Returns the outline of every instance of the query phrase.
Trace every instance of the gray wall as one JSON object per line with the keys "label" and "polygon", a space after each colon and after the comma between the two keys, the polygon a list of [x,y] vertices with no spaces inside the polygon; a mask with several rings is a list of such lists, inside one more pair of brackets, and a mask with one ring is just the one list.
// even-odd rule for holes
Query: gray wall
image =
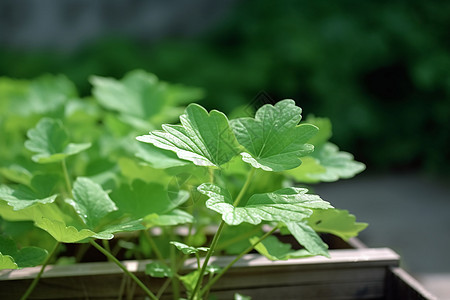
{"label": "gray wall", "polygon": [[196,35],[206,31],[210,27],[221,21],[232,7],[235,0],[223,0],[219,1],[203,0],[179,0],[157,1],[131,0],[0,0],[0,41],[1,47],[8,47],[32,49],[50,48],[55,49],[72,50],[87,42],[92,41],[103,36],[125,36],[150,41],[158,40],[163,37],[175,37]]}

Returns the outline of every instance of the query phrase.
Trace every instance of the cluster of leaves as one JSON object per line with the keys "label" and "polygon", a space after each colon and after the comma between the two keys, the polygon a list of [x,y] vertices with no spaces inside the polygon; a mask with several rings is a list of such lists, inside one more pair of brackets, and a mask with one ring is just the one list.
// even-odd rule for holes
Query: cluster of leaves
{"label": "cluster of leaves", "polygon": [[[241,247],[238,252],[245,253],[254,248],[268,258],[275,260],[318,255],[328,256],[328,247],[321,239],[317,232],[332,233],[345,239],[356,236],[367,224],[355,222],[355,217],[344,210],[336,209],[317,195],[309,194],[306,188],[290,187],[293,178],[297,182],[335,181],[340,178],[348,178],[363,170],[365,165],[355,161],[349,153],[339,152],[338,147],[327,141],[331,135],[329,120],[317,118],[310,118],[310,123],[301,122],[301,108],[297,106],[293,100],[283,100],[273,105],[267,104],[258,109],[254,117],[245,117],[228,120],[227,115],[215,110],[209,112],[197,104],[190,104],[181,116],[179,125],[163,125],[161,130],[152,131],[147,135],[137,137],[138,140],[175,153],[180,160],[188,161],[212,175],[209,181],[198,186],[197,190],[206,197],[205,207],[222,215],[220,224],[209,249],[191,248],[180,249],[186,254],[188,249],[197,255],[199,250],[208,251],[203,267],[187,275],[197,280],[183,281],[192,299],[199,293],[200,297],[207,291],[211,284],[199,291],[203,276],[207,271],[209,256],[215,249],[224,224],[237,227],[243,224],[250,224],[260,228]],[[273,228],[270,233],[279,228],[284,232],[290,234],[303,246],[303,250],[292,250],[290,246],[281,242],[273,235],[264,235],[261,224],[269,224]],[[245,179],[236,185],[236,178],[243,174]],[[302,165],[302,160],[308,162]],[[265,181],[259,179],[266,177]]]}
{"label": "cluster of leaves", "polygon": [[[377,168],[413,165],[448,174],[449,152],[447,145],[449,140],[450,90],[450,45],[446,42],[450,23],[450,4],[435,0],[421,0],[410,3],[399,1],[372,2],[336,1],[332,7],[319,2],[283,0],[275,2],[267,0],[252,0],[234,4],[224,21],[212,26],[204,36],[178,40],[154,41],[149,45],[122,40],[104,40],[88,46],[70,56],[55,53],[3,50],[0,54],[0,70],[11,77],[28,78],[49,71],[67,74],[87,93],[90,88],[85,79],[90,73],[118,76],[133,68],[145,68],[170,81],[203,86],[209,95],[202,105],[212,108],[218,108],[227,113],[239,105],[246,104],[262,87],[276,98],[291,97],[301,100],[301,105],[306,111],[329,117],[335,125],[334,141],[345,149],[350,149],[371,166],[372,171]],[[432,143],[435,147],[422,147]]]}
{"label": "cluster of leaves", "polygon": [[[202,90],[161,82],[154,75],[134,70],[121,80],[92,76],[92,97],[80,99],[69,80],[61,76],[45,76],[29,82],[1,78],[0,93],[3,97],[0,130],[10,151],[3,149],[0,170],[0,269],[15,269],[48,263],[61,243],[78,243],[83,250],[88,242],[113,260],[107,241],[120,232],[137,232],[138,242],[134,244],[127,240],[117,243],[139,257],[152,257],[158,260],[147,266],[146,273],[153,277],[167,277],[176,284],[180,280],[191,299],[201,298],[226,271],[208,264],[211,254],[220,250],[241,256],[254,249],[271,260],[320,255],[328,256],[328,247],[321,239],[319,233],[331,233],[345,239],[355,236],[368,225],[357,221],[348,211],[338,209],[298,184],[350,178],[364,169],[364,164],[354,161],[351,154],[339,151],[336,145],[330,143],[331,125],[328,119],[309,117],[305,123],[301,119],[302,110],[291,99],[261,106],[254,116],[229,119],[224,113],[214,110],[209,112],[198,104],[190,104],[183,110],[182,105],[200,98]],[[198,270],[180,276],[179,267],[190,254],[197,259]],[[293,236],[303,248],[299,251],[281,242],[273,233],[277,231]],[[218,225],[211,244],[205,246],[205,227],[212,224]],[[183,237],[176,235],[176,226],[189,224],[189,233]],[[149,231],[158,226],[165,235],[156,238]],[[155,295],[139,282],[153,300],[165,290]],[[208,273],[211,280],[202,288],[203,276]],[[105,249],[95,243],[96,238],[104,241]],[[177,115],[181,124],[171,125],[162,123],[175,123]],[[141,135],[144,129],[152,129],[148,135]],[[175,298],[181,295],[174,287]],[[271,227],[267,233],[263,225]]]}
{"label": "cluster of leaves", "polygon": [[[181,105],[198,99],[203,94],[201,90],[159,81],[155,76],[138,70],[129,73],[120,81],[110,78],[92,77],[93,97],[80,99],[73,84],[63,76],[43,76],[32,81],[19,81],[6,78],[0,78],[0,94],[1,102],[0,129],[3,144],[8,146],[1,149],[0,184],[0,232],[2,236],[0,244],[1,268],[30,266],[30,262],[23,262],[23,257],[34,252],[41,259],[34,261],[37,266],[46,256],[41,254],[51,248],[51,237],[59,243],[86,243],[89,238],[110,240],[117,232],[142,230],[150,226],[142,221],[143,217],[150,215],[159,217],[176,214],[178,222],[190,222],[191,216],[175,209],[187,200],[187,193],[181,190],[168,194],[163,178],[159,183],[145,177],[145,173],[152,173],[152,167],[141,167],[135,152],[147,153],[147,148],[128,142],[140,132],[139,127],[159,126],[160,122],[173,120],[173,116],[179,113]],[[34,224],[31,237],[29,229],[19,233],[15,228],[19,226],[29,226]],[[5,236],[11,237],[23,248],[19,250],[11,245],[12,241]],[[141,174],[135,173],[136,168]]]}

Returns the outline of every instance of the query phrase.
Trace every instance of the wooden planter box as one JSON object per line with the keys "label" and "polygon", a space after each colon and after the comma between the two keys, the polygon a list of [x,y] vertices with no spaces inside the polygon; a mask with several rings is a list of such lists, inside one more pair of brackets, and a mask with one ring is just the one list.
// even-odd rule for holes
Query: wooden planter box
{"label": "wooden planter box", "polygon": [[[233,299],[235,292],[250,296],[254,299],[401,299],[436,299],[415,280],[399,267],[399,255],[387,248],[357,248],[349,249],[330,250],[331,258],[315,257],[273,262],[257,254],[249,254],[245,256],[216,283],[211,292],[219,299]],[[36,288],[29,299],[128,299],[145,299],[143,292],[131,282],[115,264],[108,262],[97,262],[63,266],[48,266]],[[39,267],[10,271],[0,271],[0,299],[19,299],[39,270]],[[124,263],[130,271],[135,272],[155,293],[165,280],[154,278],[144,275],[145,267],[151,260],[127,261]],[[234,257],[212,257],[212,263],[224,267]],[[197,263],[193,260],[187,260],[185,266],[186,271],[192,270]],[[171,299],[171,294],[165,294],[162,299]]]}

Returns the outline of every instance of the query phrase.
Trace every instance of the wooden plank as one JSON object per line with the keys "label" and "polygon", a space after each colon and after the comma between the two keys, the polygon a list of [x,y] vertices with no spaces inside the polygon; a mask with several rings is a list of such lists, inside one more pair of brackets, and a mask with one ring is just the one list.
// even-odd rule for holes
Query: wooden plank
{"label": "wooden plank", "polygon": [[404,270],[398,267],[392,267],[388,270],[390,271],[387,277],[386,292],[387,300],[403,299],[408,300],[437,300],[438,298],[425,289],[421,284]]}
{"label": "wooden plank", "polygon": [[[366,249],[352,249],[330,250],[330,254],[331,258],[319,257],[310,257],[299,259],[293,259],[282,261],[271,261],[260,255],[256,254],[250,254],[246,255],[234,265],[235,268],[244,267],[271,266],[274,268],[283,266],[298,265],[306,269],[328,268],[331,266],[348,265],[346,266],[374,266],[378,265],[387,266],[398,266],[399,256],[395,252],[387,248],[368,248]],[[96,263],[81,263],[72,265],[58,266],[60,265],[48,266],[42,277],[47,278],[104,274],[116,274],[122,272],[114,263],[108,262],[98,262]],[[33,278],[39,271],[41,267],[34,267],[17,270],[4,270],[0,271],[0,281]],[[124,264],[130,272],[144,272],[146,265],[153,260],[141,260],[139,261],[123,261]],[[231,256],[222,256],[220,257],[212,257],[211,263],[220,266],[225,266],[235,257]],[[195,259],[188,259],[185,264],[185,270],[191,270],[195,268],[197,263]]]}
{"label": "wooden plank", "polygon": [[[300,292],[306,295],[311,295],[311,299],[375,299],[383,296],[387,267],[398,266],[398,255],[390,249],[382,248],[380,249],[362,249],[330,250],[331,258],[315,257],[273,262],[259,255],[251,254],[245,256],[213,287],[213,292],[218,294],[220,299],[230,299],[229,296],[239,291],[247,292],[251,290],[257,300],[260,295],[284,295],[289,299],[290,295],[296,295]],[[117,299],[118,295],[125,294],[123,289],[125,277],[120,269],[113,263],[105,262],[103,263],[88,263],[66,266],[49,266],[35,291],[29,299]],[[21,295],[40,268],[28,268],[23,270],[5,271],[0,272],[0,298],[14,299]],[[145,265],[151,261],[128,261],[124,262],[128,270],[137,274],[155,292],[162,284],[164,280],[152,278],[144,275]],[[226,266],[234,257],[212,257],[212,263],[221,266]],[[185,272],[192,270],[197,266],[195,260],[188,260],[185,266]],[[135,289],[134,298],[144,296],[140,289]]]}

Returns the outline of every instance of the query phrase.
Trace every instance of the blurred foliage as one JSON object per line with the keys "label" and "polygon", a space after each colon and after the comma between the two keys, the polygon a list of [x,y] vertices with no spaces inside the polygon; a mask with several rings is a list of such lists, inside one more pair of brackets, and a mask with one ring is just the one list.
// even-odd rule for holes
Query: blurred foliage
{"label": "blurred foliage", "polygon": [[91,74],[120,77],[128,70],[139,68],[153,72],[165,80],[203,87],[208,94],[202,105],[228,112],[241,105],[258,105],[258,101],[252,100],[263,89],[274,99],[294,98],[303,109],[331,119],[334,131],[333,140],[344,149],[353,152],[358,159],[367,163],[369,170],[382,170],[414,167],[440,174],[449,173],[450,151],[450,45],[448,37],[450,2],[432,1],[333,1],[252,1],[239,2],[225,21],[201,37],[165,40],[150,45],[137,41],[105,39],[72,54],[61,54],[43,51],[39,53],[4,49],[0,53],[0,75],[21,78],[35,77],[45,72],[65,74],[75,82],[82,94],[89,93],[89,84],[85,79]]}

